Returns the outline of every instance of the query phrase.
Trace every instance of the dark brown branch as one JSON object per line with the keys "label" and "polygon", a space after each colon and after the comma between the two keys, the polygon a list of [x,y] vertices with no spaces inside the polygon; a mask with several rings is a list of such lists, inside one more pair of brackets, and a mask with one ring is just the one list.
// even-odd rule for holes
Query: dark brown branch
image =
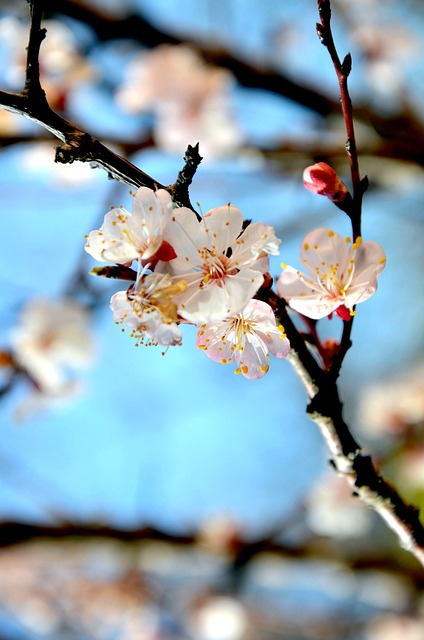
{"label": "dark brown branch", "polygon": [[[175,182],[172,186],[172,193],[173,201],[179,206],[184,207],[188,207],[194,210],[191,204],[189,196],[189,187],[196,171],[203,158],[202,157],[199,152],[199,145],[198,143],[193,147],[189,145],[185,154],[184,159],[185,163],[183,168],[179,173]],[[200,216],[196,213],[199,220]]]}
{"label": "dark brown branch", "polygon": [[191,160],[189,170],[187,157],[184,169],[179,175],[175,184],[166,187],[125,159],[112,151],[93,136],[79,128],[52,110],[40,83],[39,72],[39,51],[46,32],[41,27],[41,19],[43,3],[41,0],[30,0],[31,21],[29,41],[27,52],[27,64],[25,86],[20,94],[0,91],[0,106],[8,110],[29,118],[49,131],[64,143],[56,149],[55,161],[64,164],[76,161],[87,162],[93,167],[101,167],[107,172],[108,176],[136,188],[143,186],[153,189],[166,188],[170,193],[184,200],[185,206],[191,206],[188,194],[188,187],[201,159],[196,146],[197,159],[192,152],[193,148],[189,146],[188,156]]}
{"label": "dark brown branch", "polygon": [[[313,537],[309,541],[296,545],[291,544],[287,545],[273,537],[268,536],[251,542],[237,536],[227,541],[228,545],[221,550],[225,553],[230,552],[233,557],[232,562],[235,566],[245,565],[259,554],[265,552],[274,553],[285,557],[305,559],[315,558],[323,560],[336,558],[354,570],[365,570],[376,569],[393,572],[402,576],[408,575],[418,589],[424,588],[424,577],[422,571],[409,564],[405,565],[399,556],[394,556],[389,549],[379,548],[377,553],[358,551],[353,548],[344,549],[345,553],[339,553],[333,544],[325,545],[322,539],[317,545]],[[74,523],[67,522],[55,525],[32,524],[13,521],[0,522],[0,548],[18,545],[34,540],[46,539],[56,541],[78,538],[82,540],[99,539],[99,538],[115,540],[128,544],[151,540],[167,542],[178,547],[184,547],[202,544],[202,536],[193,531],[183,535],[147,526],[138,528],[126,529],[88,522]]]}
{"label": "dark brown branch", "polygon": [[351,220],[353,236],[354,240],[361,235],[361,221],[362,199],[364,191],[364,185],[361,180],[360,173],[353,118],[353,113],[352,104],[348,88],[348,79],[351,69],[352,62],[350,54],[347,54],[343,62],[341,62],[336,49],[331,28],[331,13],[330,0],[318,0],[318,8],[321,22],[316,25],[318,35],[323,45],[327,48],[334,66],[339,84],[341,105],[344,119],[347,137],[346,144],[346,149],[350,164],[353,193],[353,200],[350,213],[348,214]]}

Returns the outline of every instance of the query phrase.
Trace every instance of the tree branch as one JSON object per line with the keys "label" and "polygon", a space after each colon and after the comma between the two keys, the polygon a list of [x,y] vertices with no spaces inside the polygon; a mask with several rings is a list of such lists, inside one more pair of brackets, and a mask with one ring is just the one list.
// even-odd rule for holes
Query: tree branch
{"label": "tree branch", "polygon": [[190,163],[191,170],[187,171],[187,162],[184,170],[179,175],[175,184],[166,187],[128,161],[105,146],[96,138],[67,120],[51,109],[44,91],[41,86],[39,72],[39,55],[41,43],[47,32],[41,28],[41,20],[43,4],[42,0],[29,0],[31,16],[30,36],[27,51],[27,62],[25,86],[21,93],[0,92],[0,106],[10,111],[26,117],[36,122],[65,143],[56,148],[55,161],[64,164],[76,161],[87,162],[93,167],[100,167],[106,171],[109,177],[136,188],[143,186],[153,189],[165,188],[172,195],[185,198],[185,206],[192,208],[188,195],[188,187],[201,159],[197,149],[198,160]]}

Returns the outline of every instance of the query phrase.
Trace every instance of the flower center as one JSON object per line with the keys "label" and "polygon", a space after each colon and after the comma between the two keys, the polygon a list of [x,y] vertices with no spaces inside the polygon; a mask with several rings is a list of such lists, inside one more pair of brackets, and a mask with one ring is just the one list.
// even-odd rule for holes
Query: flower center
{"label": "flower center", "polygon": [[237,273],[237,269],[233,266],[231,258],[224,255],[216,256],[209,255],[207,261],[206,259],[202,266],[202,270],[204,274],[203,281],[206,283],[212,280],[218,284],[222,284],[227,277]]}

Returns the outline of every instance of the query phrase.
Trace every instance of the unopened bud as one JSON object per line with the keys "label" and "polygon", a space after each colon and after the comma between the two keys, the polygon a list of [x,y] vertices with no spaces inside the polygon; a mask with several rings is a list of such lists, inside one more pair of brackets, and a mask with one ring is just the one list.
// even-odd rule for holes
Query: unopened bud
{"label": "unopened bud", "polygon": [[303,180],[305,188],[314,193],[325,196],[335,203],[338,204],[344,200],[350,195],[347,187],[339,178],[336,172],[326,163],[321,162],[305,168],[303,175]]}

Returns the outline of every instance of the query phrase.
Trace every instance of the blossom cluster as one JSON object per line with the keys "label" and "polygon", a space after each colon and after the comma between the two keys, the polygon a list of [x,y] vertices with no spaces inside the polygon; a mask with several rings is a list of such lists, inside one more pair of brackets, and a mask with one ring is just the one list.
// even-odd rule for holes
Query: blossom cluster
{"label": "blossom cluster", "polygon": [[185,207],[175,207],[167,190],[152,190],[142,186],[134,195],[131,213],[122,208],[111,209],[106,215],[102,227],[87,236],[86,251],[99,262],[111,262],[128,268],[136,260],[137,270],[134,274],[134,281],[126,291],[118,291],[111,299],[111,307],[115,320],[128,326],[139,344],[180,345],[182,340],[181,324],[187,323],[198,326],[197,344],[210,358],[224,364],[233,362],[237,364],[236,372],[248,378],[259,378],[267,372],[270,353],[281,359],[289,353],[290,345],[282,327],[278,326],[272,309],[267,303],[254,299],[269,268],[269,255],[278,255],[280,241],[276,236],[273,228],[261,222],[245,224],[240,210],[232,204],[220,206],[209,211],[199,220],[195,212]]}
{"label": "blossom cluster", "polygon": [[[278,255],[280,242],[273,228],[261,222],[245,222],[240,210],[232,204],[216,207],[201,217],[189,208],[175,206],[168,191],[141,187],[133,196],[132,213],[121,207],[111,209],[106,215],[101,229],[89,232],[86,243],[86,251],[99,262],[114,262],[113,276],[132,281],[128,289],[114,294],[110,305],[116,322],[127,326],[139,344],[179,345],[182,341],[181,324],[192,324],[198,328],[196,346],[210,358],[223,364],[235,363],[237,372],[250,379],[260,378],[269,370],[269,353],[281,359],[289,354],[290,345],[283,327],[277,323],[274,307],[267,303],[280,297],[297,313],[315,320],[336,314],[348,322],[355,313],[355,306],[369,298],[377,289],[377,277],[385,267],[385,255],[380,246],[374,242],[343,237],[331,229],[321,227],[308,233],[302,244],[300,257],[307,274],[283,263],[283,272],[277,280],[276,293],[269,297],[257,294],[261,289],[270,291],[269,255]],[[320,194],[329,195],[323,181],[330,180],[340,194],[340,182],[334,172],[318,167],[318,178],[312,170],[308,175],[308,188]],[[98,275],[109,275],[112,271],[98,267],[92,271]]]}

